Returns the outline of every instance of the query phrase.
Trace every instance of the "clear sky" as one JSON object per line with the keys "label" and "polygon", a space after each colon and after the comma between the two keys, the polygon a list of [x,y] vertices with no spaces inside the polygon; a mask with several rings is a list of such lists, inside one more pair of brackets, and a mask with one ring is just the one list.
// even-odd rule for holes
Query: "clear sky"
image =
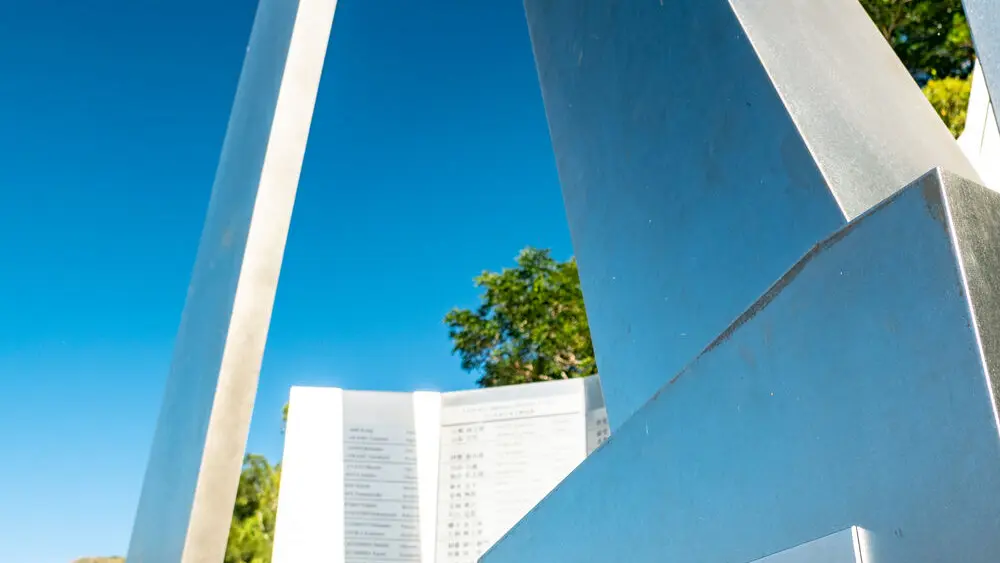
{"label": "clear sky", "polygon": [[[35,0],[0,2],[0,292],[0,441],[6,455],[0,469],[0,551],[5,562],[66,563],[78,556],[124,554],[181,309],[256,3],[252,0]],[[276,458],[281,452],[280,409],[292,384],[314,384],[376,389],[455,388],[471,387],[476,376],[461,372],[440,319],[451,307],[476,304],[471,278],[484,269],[502,269],[525,244],[552,248],[557,258],[569,257],[571,248],[520,0],[340,0],[304,166],[266,353],[249,449]]]}

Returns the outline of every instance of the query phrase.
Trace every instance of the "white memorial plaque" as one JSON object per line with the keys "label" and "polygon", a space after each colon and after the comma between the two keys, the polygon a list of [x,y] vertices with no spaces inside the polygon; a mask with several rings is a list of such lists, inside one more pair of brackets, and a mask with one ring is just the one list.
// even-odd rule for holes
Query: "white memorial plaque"
{"label": "white memorial plaque", "polygon": [[344,427],[344,533],[345,563],[359,563],[391,561],[421,563],[418,501],[417,448],[413,401],[411,394],[345,391],[343,405]]}
{"label": "white memorial plaque", "polygon": [[[291,393],[273,563],[296,563],[323,559],[335,563],[405,562],[424,563],[473,563],[608,437],[609,428],[598,378],[589,378],[449,393],[395,393],[295,387]],[[324,516],[340,503],[342,519]]]}
{"label": "white memorial plaque", "polygon": [[442,398],[437,561],[441,563],[473,562],[553,488],[582,460],[586,453],[584,420],[585,408],[582,385],[538,384],[529,389],[498,389],[496,397],[476,391],[449,394]]}

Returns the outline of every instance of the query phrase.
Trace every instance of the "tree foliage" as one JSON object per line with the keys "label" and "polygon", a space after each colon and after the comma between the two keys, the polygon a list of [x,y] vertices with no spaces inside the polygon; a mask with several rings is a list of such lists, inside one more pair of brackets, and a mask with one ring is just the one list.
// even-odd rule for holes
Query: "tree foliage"
{"label": "tree foliage", "polygon": [[463,369],[479,373],[478,385],[486,387],[589,376],[597,372],[575,259],[559,262],[551,257],[549,251],[528,247],[516,258],[516,267],[498,272],[484,272],[473,281],[483,291],[479,307],[475,309],[453,309],[444,318],[453,342],[453,353],[460,356]]}
{"label": "tree foliage", "polygon": [[246,456],[240,477],[225,556],[224,563],[270,563],[273,543],[281,469],[280,465],[272,466],[264,456],[253,454]]}
{"label": "tree foliage", "polygon": [[962,7],[961,0],[860,0],[862,4],[882,34],[886,38],[910,73],[921,85],[928,80],[951,77],[964,78],[971,72],[974,52],[970,29]]}
{"label": "tree foliage", "polygon": [[967,111],[971,89],[971,78],[948,77],[947,78],[931,80],[924,86],[923,91],[925,95],[954,136],[958,137],[964,130],[967,115]]}
{"label": "tree foliage", "polygon": [[960,0],[860,0],[877,27],[890,44],[910,73],[922,88],[923,92],[954,136],[959,136],[964,129],[974,58],[974,51],[971,32]]}

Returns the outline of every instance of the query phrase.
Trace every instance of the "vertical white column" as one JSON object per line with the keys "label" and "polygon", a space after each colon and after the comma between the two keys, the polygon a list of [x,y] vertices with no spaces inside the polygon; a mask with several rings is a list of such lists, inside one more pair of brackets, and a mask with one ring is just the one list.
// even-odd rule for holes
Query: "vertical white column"
{"label": "vertical white column", "polygon": [[219,563],[223,558],[285,243],[337,0],[260,0],[227,131],[182,318],[129,547],[128,561],[145,563]]}

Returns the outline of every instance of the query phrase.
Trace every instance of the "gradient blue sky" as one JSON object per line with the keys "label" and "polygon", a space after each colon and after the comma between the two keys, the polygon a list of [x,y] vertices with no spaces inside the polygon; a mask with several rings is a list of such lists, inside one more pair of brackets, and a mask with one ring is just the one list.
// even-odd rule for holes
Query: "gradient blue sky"
{"label": "gradient blue sky", "polygon": [[[0,443],[7,455],[0,467],[0,549],[6,562],[65,563],[78,556],[124,554],[200,229],[256,4],[256,0],[36,0],[0,2],[0,289]],[[341,0],[337,11],[267,347],[249,449],[276,457],[280,454],[279,411],[292,384],[314,384],[376,389],[459,388],[472,386],[475,377],[460,370],[440,318],[452,307],[473,305],[478,295],[470,280],[482,270],[506,267],[524,245],[551,247],[558,258],[569,257],[571,247],[520,1],[471,2],[466,0]]]}

